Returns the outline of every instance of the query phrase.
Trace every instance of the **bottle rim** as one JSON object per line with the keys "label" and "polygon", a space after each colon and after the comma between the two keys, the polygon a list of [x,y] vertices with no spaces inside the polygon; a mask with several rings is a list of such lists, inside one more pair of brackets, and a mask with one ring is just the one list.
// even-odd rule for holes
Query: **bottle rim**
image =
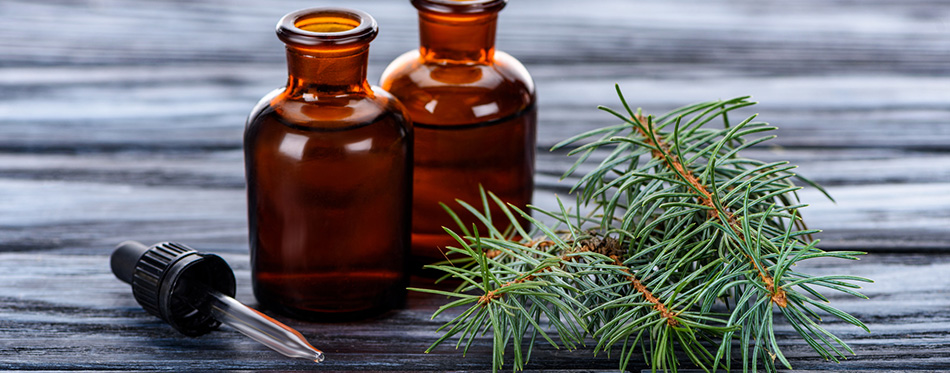
{"label": "bottle rim", "polygon": [[414,7],[421,11],[428,11],[449,14],[468,14],[489,13],[498,12],[507,5],[507,0],[410,0]]}
{"label": "bottle rim", "polygon": [[[369,13],[359,10],[336,7],[317,7],[298,10],[287,14],[280,19],[277,24],[276,32],[279,39],[290,46],[308,47],[319,46],[343,46],[354,44],[368,43],[374,39],[378,32],[378,25],[376,21]],[[337,31],[313,31],[302,29],[303,24],[308,20],[321,19],[322,18],[346,21],[340,26],[353,28]],[[311,24],[320,23],[319,21]]]}

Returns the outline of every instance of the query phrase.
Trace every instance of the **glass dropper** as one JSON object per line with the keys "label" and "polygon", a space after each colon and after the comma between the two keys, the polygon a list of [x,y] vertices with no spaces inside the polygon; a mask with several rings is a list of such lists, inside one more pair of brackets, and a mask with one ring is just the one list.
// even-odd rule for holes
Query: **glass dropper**
{"label": "glass dropper", "polygon": [[212,315],[217,320],[237,330],[243,334],[288,357],[309,359],[319,363],[324,360],[324,353],[310,345],[301,333],[266,315],[241,303],[233,298],[210,289]]}
{"label": "glass dropper", "polygon": [[236,286],[234,275],[226,261],[214,254],[200,253],[182,244],[170,242],[159,243],[149,247],[134,241],[127,241],[118,245],[112,254],[110,262],[113,273],[121,280],[132,285],[133,294],[140,305],[148,312],[160,318],[185,335],[196,336],[209,332],[222,323],[234,328],[243,334],[288,357],[309,359],[318,363],[324,361],[324,354],[309,344],[302,334],[286,325],[243,304],[233,298]]}

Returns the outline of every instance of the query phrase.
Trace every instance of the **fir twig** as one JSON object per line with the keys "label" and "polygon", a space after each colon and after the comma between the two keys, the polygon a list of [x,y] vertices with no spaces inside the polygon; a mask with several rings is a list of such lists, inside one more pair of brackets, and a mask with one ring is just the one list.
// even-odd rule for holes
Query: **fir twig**
{"label": "fir twig", "polygon": [[[412,289],[456,298],[435,312],[433,317],[458,306],[465,310],[440,329],[445,332],[428,350],[457,335],[456,348],[467,350],[477,335],[491,332],[493,340],[493,370],[502,369],[505,351],[512,351],[513,370],[523,370],[535,343],[546,343],[556,347],[579,348],[587,337],[595,339],[594,354],[620,349],[620,369],[624,369],[638,350],[654,370],[677,371],[683,357],[702,370],[731,369],[737,353],[741,358],[743,371],[774,371],[780,366],[791,368],[777,341],[773,326],[775,315],[781,315],[822,358],[837,361],[853,351],[846,343],[820,326],[822,312],[867,330],[858,319],[829,305],[817,287],[864,298],[854,283],[871,281],[853,276],[814,276],[792,270],[792,266],[814,257],[855,259],[859,252],[827,252],[819,249],[799,214],[804,205],[797,200],[795,179],[827,193],[816,184],[796,174],[787,162],[768,163],[740,157],[740,151],[775,137],[763,134],[776,128],[750,117],[737,124],[729,122],[728,113],[755,104],[746,97],[692,104],[656,118],[631,109],[617,87],[624,112],[601,108],[619,119],[621,124],[580,134],[555,146],[555,150],[574,145],[569,154],[579,158],[564,176],[570,176],[597,154],[605,157],[575,184],[576,208],[571,212],[558,199],[559,211],[533,210],[555,222],[550,226],[483,190],[481,209],[459,200],[461,207],[475,215],[479,225],[467,225],[446,205],[462,234],[446,229],[459,244],[445,249],[457,257],[447,262],[430,266],[462,281],[455,291]],[[490,216],[491,205],[498,207],[504,216]],[[719,118],[723,128],[709,128]]]}

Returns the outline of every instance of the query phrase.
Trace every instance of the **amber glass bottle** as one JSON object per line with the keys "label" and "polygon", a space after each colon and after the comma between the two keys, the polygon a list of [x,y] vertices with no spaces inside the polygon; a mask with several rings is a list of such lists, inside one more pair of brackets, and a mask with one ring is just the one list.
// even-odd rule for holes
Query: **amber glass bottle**
{"label": "amber glass bottle", "polygon": [[253,287],[256,297],[264,307],[298,318],[323,320],[356,318],[399,306],[404,301],[410,225],[412,158],[412,131],[403,107],[388,93],[367,83],[366,74],[368,49],[377,32],[376,20],[364,12],[334,8],[314,8],[290,13],[279,21],[277,35],[286,45],[289,76],[287,87],[275,90],[261,100],[249,116],[244,138]]}
{"label": "amber glass bottle", "polygon": [[[440,207],[439,202],[456,207],[456,198],[480,207],[479,185],[499,196],[502,200],[523,207],[529,203],[532,195],[536,134],[535,86],[523,65],[508,54],[494,50],[497,14],[506,4],[506,0],[411,0],[419,12],[420,48],[404,54],[391,63],[382,76],[380,85],[399,99],[406,106],[414,125],[415,162],[412,243],[412,251],[417,261],[426,262],[444,259],[438,248],[457,244],[441,227],[457,228],[457,224]],[[473,216],[464,216],[467,225],[475,221]],[[494,210],[492,216],[503,216],[500,211]]]}

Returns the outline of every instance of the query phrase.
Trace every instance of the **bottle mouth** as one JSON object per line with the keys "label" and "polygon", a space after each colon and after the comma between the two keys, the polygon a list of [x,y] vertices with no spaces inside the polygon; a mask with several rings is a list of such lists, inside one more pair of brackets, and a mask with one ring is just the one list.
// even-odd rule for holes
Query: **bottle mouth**
{"label": "bottle mouth", "polygon": [[291,46],[303,47],[326,46],[343,46],[351,44],[368,43],[376,37],[378,30],[377,22],[370,14],[357,10],[342,8],[323,7],[298,10],[290,13],[281,18],[277,25],[277,34],[280,40]]}
{"label": "bottle mouth", "polygon": [[492,13],[500,11],[506,4],[508,0],[411,0],[412,4],[420,11],[428,11],[449,14],[467,14]]}

